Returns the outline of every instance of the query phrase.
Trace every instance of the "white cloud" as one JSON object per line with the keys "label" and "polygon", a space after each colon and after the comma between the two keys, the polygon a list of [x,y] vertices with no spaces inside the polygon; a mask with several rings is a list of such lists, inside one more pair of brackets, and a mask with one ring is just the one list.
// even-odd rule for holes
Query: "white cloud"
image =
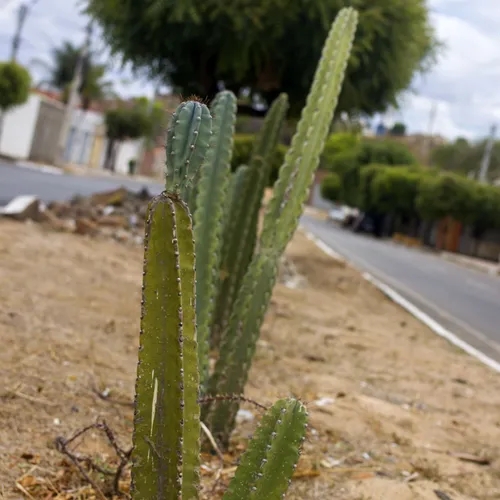
{"label": "white cloud", "polygon": [[[438,106],[433,131],[448,137],[460,136],[477,137],[486,134],[492,122],[500,119],[500,33],[498,29],[500,22],[500,0],[429,0],[432,19],[439,38],[446,44],[446,48],[432,72],[414,82],[415,93],[406,96],[399,114],[408,125],[410,131],[427,132],[430,112],[433,104]],[[50,50],[65,40],[80,44],[84,37],[85,18],[80,14],[79,0],[39,0],[28,15],[23,32],[23,39],[19,54],[19,61],[29,66],[37,79],[43,78],[43,70],[31,64],[36,57],[50,61]],[[22,0],[0,0],[0,59],[9,58],[10,45],[15,25],[18,7]],[[116,70],[111,73],[116,80],[118,92],[130,95],[151,94],[152,86],[140,81],[134,81],[128,71],[122,72]],[[127,84],[124,80],[133,82]]]}

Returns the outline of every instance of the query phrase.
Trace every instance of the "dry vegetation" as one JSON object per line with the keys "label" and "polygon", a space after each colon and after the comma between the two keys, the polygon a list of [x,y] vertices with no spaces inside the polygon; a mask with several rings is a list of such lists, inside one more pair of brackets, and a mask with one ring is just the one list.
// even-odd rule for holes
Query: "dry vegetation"
{"label": "dry vegetation", "polygon": [[[353,270],[325,256],[299,232],[288,249],[287,256],[303,279],[295,289],[283,284],[278,285],[266,320],[246,395],[264,404],[291,393],[307,402],[310,413],[310,430],[288,499],[400,500],[423,499],[500,499],[500,461],[497,454],[500,437],[500,377],[433,334],[371,287]],[[106,240],[51,232],[35,225],[0,220],[0,334],[3,348],[0,352],[0,494],[3,498],[78,499],[100,498],[55,446],[56,436],[67,436],[99,419],[105,419],[123,449],[130,447],[133,390],[136,365],[141,277],[141,248]],[[243,406],[257,418],[238,426],[232,449],[222,465],[216,456],[203,456],[204,497],[217,498],[234,470],[233,463],[258,419],[259,410],[247,405]],[[103,471],[90,474],[103,493],[110,491],[112,477],[102,472],[119,461],[100,429],[92,429],[70,446],[74,453],[87,454]],[[118,486],[127,489],[127,470]]]}

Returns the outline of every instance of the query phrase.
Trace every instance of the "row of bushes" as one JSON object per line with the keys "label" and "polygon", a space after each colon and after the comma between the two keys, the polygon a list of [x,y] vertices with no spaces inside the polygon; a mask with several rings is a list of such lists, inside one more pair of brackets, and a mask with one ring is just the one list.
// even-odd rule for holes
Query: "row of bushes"
{"label": "row of bushes", "polygon": [[[371,164],[360,167],[358,172],[357,191],[348,190],[348,200],[344,198],[346,177],[339,173],[330,173],[324,180],[321,187],[322,195],[329,200],[343,202],[367,212],[383,215],[395,215],[407,219],[418,218],[423,220],[434,221],[449,216],[462,223],[472,225],[479,232],[489,229],[500,228],[500,189],[494,186],[481,184],[476,181],[448,172],[441,172],[415,165],[399,166]],[[347,183],[351,180],[347,174]]]}

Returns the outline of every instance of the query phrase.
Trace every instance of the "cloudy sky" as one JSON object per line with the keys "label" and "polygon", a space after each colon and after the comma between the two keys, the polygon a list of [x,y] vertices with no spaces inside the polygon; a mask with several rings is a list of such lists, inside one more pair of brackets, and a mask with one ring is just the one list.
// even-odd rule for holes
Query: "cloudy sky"
{"label": "cloudy sky", "polygon": [[[451,138],[458,136],[477,137],[486,135],[492,123],[500,119],[500,9],[500,0],[429,0],[433,21],[440,39],[445,42],[446,48],[432,72],[414,83],[415,94],[406,96],[401,110],[387,119],[402,120],[408,124],[410,132],[428,132],[430,128],[435,133]],[[24,27],[22,44],[19,53],[19,61],[29,66],[36,79],[42,79],[44,74],[43,67],[35,63],[36,58],[49,61],[50,49],[65,40],[81,43],[84,37],[85,19],[79,13],[78,0],[36,0]],[[0,60],[8,58],[20,0],[0,0]],[[118,91],[125,95],[152,95],[152,87],[144,82],[134,81],[128,73],[117,71],[113,73]],[[435,111],[435,118],[430,126],[433,107]]]}

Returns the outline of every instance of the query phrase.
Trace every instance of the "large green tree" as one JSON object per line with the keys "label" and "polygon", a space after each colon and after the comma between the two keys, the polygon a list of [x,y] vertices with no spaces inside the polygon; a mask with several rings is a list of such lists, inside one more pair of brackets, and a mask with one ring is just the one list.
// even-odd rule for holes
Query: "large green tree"
{"label": "large green tree", "polygon": [[[34,59],[32,63],[43,67],[48,76],[38,83],[38,87],[45,85],[56,89],[62,92],[65,100],[67,98],[68,92],[73,79],[79,56],[80,48],[70,42],[66,41],[60,46],[53,49],[51,55],[51,62],[49,63],[39,59]],[[112,82],[106,79],[106,65],[97,63],[95,60],[96,56],[91,52],[86,59],[84,63],[83,79],[79,89],[79,93],[81,98],[84,109],[86,109],[90,106],[91,102],[111,97],[114,97]]]}
{"label": "large green tree", "polygon": [[432,62],[437,44],[425,0],[304,0],[205,0],[199,3],[192,0],[157,0],[141,1],[119,0],[86,0],[87,10],[100,25],[110,49],[139,70],[145,70],[153,77],[162,77],[182,93],[210,97],[216,92],[218,82],[223,81],[226,87],[236,92],[246,87],[270,101],[280,92],[287,92],[295,110],[301,110],[329,27],[341,7],[352,5],[360,11],[360,19],[355,42],[339,102],[337,112],[374,114],[396,104],[399,93],[408,88],[415,74],[428,68]]}
{"label": "large green tree", "polygon": [[161,103],[151,102],[146,98],[139,98],[132,102],[124,103],[118,107],[108,110],[105,115],[105,121],[108,141],[104,165],[106,169],[114,170],[114,164],[117,145],[121,142],[128,139],[133,139],[144,138],[148,145],[160,134],[166,124],[167,115]]}

